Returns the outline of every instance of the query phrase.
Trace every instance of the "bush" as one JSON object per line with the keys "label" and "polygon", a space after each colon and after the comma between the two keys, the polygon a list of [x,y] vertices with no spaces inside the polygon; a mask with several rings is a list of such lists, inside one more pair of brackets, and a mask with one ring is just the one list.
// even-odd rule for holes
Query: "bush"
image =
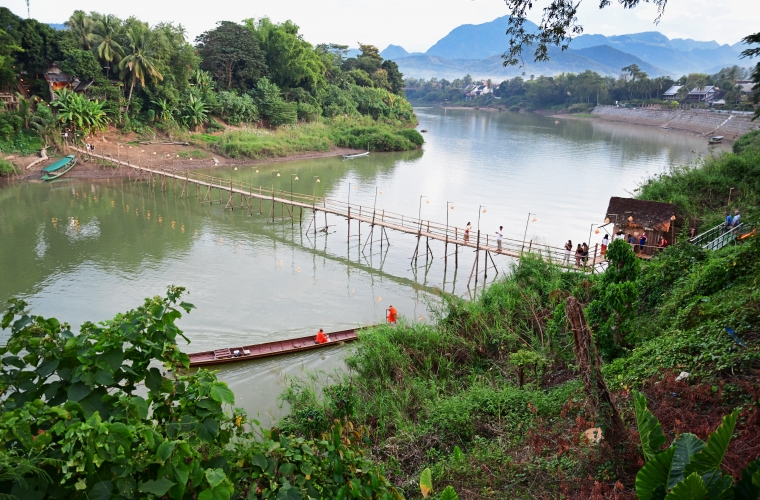
{"label": "bush", "polygon": [[0,158],[0,177],[12,175],[15,171],[15,166],[10,162],[6,160]]}
{"label": "bush", "polygon": [[733,151],[735,154],[739,154],[744,151],[753,150],[760,152],[760,130],[755,130],[743,135],[737,139],[733,145]]}
{"label": "bush", "polygon": [[239,95],[237,93],[228,91],[221,91],[216,94],[216,102],[212,110],[215,113],[221,118],[231,125],[238,125],[241,123],[253,123],[259,120],[259,110],[251,96],[247,94]]}

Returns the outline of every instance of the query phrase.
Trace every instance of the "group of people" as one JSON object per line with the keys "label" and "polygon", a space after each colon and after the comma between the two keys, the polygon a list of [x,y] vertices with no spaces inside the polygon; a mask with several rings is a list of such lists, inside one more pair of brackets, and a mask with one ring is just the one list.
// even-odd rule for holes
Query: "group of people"
{"label": "group of people", "polygon": [[[395,325],[397,321],[398,317],[398,313],[396,308],[391,305],[387,310],[387,323],[391,325]],[[325,334],[324,329],[320,328],[315,340],[317,344],[322,344],[330,342],[329,334]]]}
{"label": "group of people", "polygon": [[725,223],[725,231],[728,231],[739,226],[741,222],[741,216],[739,210],[735,210],[733,217],[729,211],[726,216]]}
{"label": "group of people", "polygon": [[[575,250],[575,263],[576,267],[581,267],[581,262],[583,262],[583,266],[586,266],[588,262],[589,252],[589,248],[588,244],[584,242],[583,244],[578,244]],[[566,244],[564,245],[565,253],[563,261],[563,265],[570,265],[570,258],[573,248],[573,244],[571,240],[568,240]]]}

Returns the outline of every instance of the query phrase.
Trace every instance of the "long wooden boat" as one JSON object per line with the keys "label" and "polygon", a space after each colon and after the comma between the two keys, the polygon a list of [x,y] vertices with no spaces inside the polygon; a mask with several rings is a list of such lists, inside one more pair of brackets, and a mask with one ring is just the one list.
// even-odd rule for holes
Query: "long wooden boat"
{"label": "long wooden boat", "polygon": [[370,152],[368,151],[366,152],[356,154],[348,155],[343,155],[343,159],[352,159],[362,157],[369,156]]}
{"label": "long wooden boat", "polygon": [[717,144],[721,143],[724,137],[722,136],[713,136],[708,139],[708,144]]}
{"label": "long wooden boat", "polygon": [[44,181],[48,181],[56,179],[62,176],[74,167],[77,161],[74,155],[69,155],[55,162],[42,170],[43,174],[41,178]]}
{"label": "long wooden boat", "polygon": [[363,328],[359,328],[328,333],[329,342],[321,344],[316,342],[316,334],[288,340],[269,342],[260,344],[244,345],[189,354],[191,367],[231,363],[287,354],[332,346],[340,342],[350,342],[358,339],[357,332]]}

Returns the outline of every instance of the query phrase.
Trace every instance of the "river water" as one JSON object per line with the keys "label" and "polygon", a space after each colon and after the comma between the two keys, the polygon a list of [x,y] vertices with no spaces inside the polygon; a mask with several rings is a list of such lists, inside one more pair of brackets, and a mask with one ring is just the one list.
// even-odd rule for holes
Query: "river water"
{"label": "river water", "polygon": [[[362,250],[369,229],[363,224],[361,242],[355,221],[348,241],[346,220],[328,217],[329,232],[305,232],[311,217],[306,213],[301,228],[276,206],[273,224],[267,204],[254,203],[252,217],[246,209],[222,210],[225,203],[201,206],[192,188],[188,199],[125,179],[97,181],[67,181],[0,185],[0,304],[15,296],[27,300],[35,314],[54,316],[76,328],[85,320],[100,321],[140,304],[144,297],[162,294],[170,283],[187,287],[189,294],[185,299],[198,307],[179,322],[192,343],[187,352],[283,339],[316,333],[319,326],[329,331],[384,322],[386,308],[393,304],[408,321],[430,321],[438,289],[468,296],[467,280],[474,256],[470,250],[460,252],[458,272],[450,265],[444,276],[442,243],[431,243],[433,258],[413,269],[409,262],[417,240],[411,235],[389,232],[390,246],[376,242]],[[610,196],[628,196],[642,180],[710,153],[704,138],[661,129],[583,120],[561,120],[537,115],[418,107],[417,113],[426,142],[421,151],[381,154],[348,161],[331,158],[242,167],[213,168],[213,174],[286,190],[347,200],[382,209],[442,222],[462,227],[469,221],[491,235],[503,224],[505,237],[560,246],[568,239],[578,242],[588,239],[590,224],[602,221]],[[238,405],[261,417],[278,414],[277,398],[288,376],[300,376],[304,370],[329,372],[341,366],[346,349],[336,348],[222,367],[219,374],[235,391]],[[499,272],[507,271],[511,259],[496,257]]]}

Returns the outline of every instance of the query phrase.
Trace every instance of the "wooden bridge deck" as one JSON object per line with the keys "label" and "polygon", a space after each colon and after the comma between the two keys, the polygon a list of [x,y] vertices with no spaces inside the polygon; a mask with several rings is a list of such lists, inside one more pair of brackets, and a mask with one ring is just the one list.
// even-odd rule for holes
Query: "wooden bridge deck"
{"label": "wooden bridge deck", "polygon": [[[170,178],[176,188],[180,187],[180,196],[189,196],[189,185],[196,185],[196,195],[201,198],[200,203],[224,202],[221,196],[222,191],[229,194],[225,208],[244,208],[253,211],[253,200],[259,199],[260,211],[264,202],[270,203],[269,212],[273,221],[275,217],[274,204],[290,207],[287,215],[294,224],[296,215],[293,209],[299,208],[299,224],[305,210],[314,212],[312,222],[316,233],[316,212],[335,215],[347,219],[350,234],[351,219],[377,227],[414,235],[418,238],[418,250],[421,238],[430,239],[457,246],[471,248],[475,251],[480,251],[517,258],[526,253],[536,254],[546,261],[569,268],[574,268],[575,254],[571,252],[569,261],[565,261],[565,249],[548,245],[503,238],[501,251],[498,247],[495,236],[474,231],[465,239],[465,229],[428,220],[423,220],[375,208],[328,198],[289,192],[261,186],[255,187],[242,181],[222,178],[196,172],[145,168],[107,155],[93,154],[79,148],[71,147],[82,154],[114,163],[120,167],[128,167],[140,179],[156,183],[160,182],[163,189],[167,189],[167,182]],[[580,269],[592,272],[606,262],[595,247],[590,250],[589,262]],[[219,191],[219,200],[213,200],[211,196],[213,188]],[[234,195],[240,196],[240,206],[234,207]]]}

